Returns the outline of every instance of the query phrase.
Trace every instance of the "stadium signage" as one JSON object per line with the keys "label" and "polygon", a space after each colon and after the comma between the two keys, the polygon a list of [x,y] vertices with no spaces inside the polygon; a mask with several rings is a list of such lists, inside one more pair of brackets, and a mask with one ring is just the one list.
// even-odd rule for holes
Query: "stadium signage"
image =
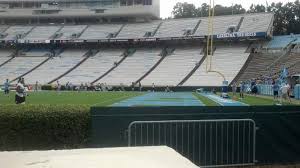
{"label": "stadium signage", "polygon": [[235,32],[233,33],[228,33],[220,34],[216,35],[217,40],[218,39],[227,38],[235,38],[250,37],[260,37],[265,35],[265,33],[248,32]]}

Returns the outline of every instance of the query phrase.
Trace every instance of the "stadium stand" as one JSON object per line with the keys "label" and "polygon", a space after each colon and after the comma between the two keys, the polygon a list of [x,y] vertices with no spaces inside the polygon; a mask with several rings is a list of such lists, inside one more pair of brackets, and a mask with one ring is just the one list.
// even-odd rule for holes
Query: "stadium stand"
{"label": "stadium stand", "polygon": [[25,38],[25,40],[34,41],[32,42],[37,41],[48,40],[62,27],[58,26],[38,26],[34,28],[31,33],[28,34]]}
{"label": "stadium stand", "polygon": [[[70,47],[58,57],[56,56],[41,64],[42,61],[37,61],[25,69],[18,71],[15,75],[10,72],[15,71],[13,66],[6,67],[10,70],[3,73],[11,79],[20,75],[25,75],[26,82],[33,84],[37,81],[42,84],[45,84],[56,79],[60,79],[63,83],[70,82],[74,84],[103,82],[112,85],[118,85],[122,83],[129,86],[133,82],[140,82],[144,85],[150,85],[154,83],[158,86],[163,86],[167,85],[174,86],[220,86],[223,80],[220,76],[215,73],[206,73],[206,58],[200,46],[204,46],[207,33],[208,23],[208,18],[190,18],[186,19],[149,20],[146,22],[140,23],[123,22],[92,25],[88,24],[84,25],[52,24],[48,26],[43,25],[25,26],[12,26],[4,25],[0,27],[2,42],[7,43],[17,39],[19,43],[23,43],[21,49],[21,56],[29,59],[35,59],[33,57],[48,57],[55,53],[59,52],[65,43],[72,46],[75,41],[79,45],[83,44],[88,46],[81,50]],[[217,43],[215,54],[212,61],[213,66],[213,70],[221,71],[229,82],[236,78],[242,68],[246,71],[240,75],[242,80],[256,77],[266,72],[267,67],[275,62],[284,61],[286,65],[291,67],[295,62],[288,61],[296,57],[286,53],[287,57],[282,54],[274,57],[271,53],[277,49],[296,45],[297,38],[293,39],[287,36],[284,41],[280,39],[284,37],[276,37],[264,46],[268,54],[260,53],[254,54],[253,58],[249,57],[251,48],[248,44],[251,42],[243,42],[240,44],[225,41]],[[248,14],[225,16],[216,16],[214,22],[214,34],[227,34],[235,32],[243,32],[241,37],[236,37],[238,41],[242,38],[249,39],[246,33],[256,32],[261,34],[252,38],[258,42],[254,44],[262,44],[270,34],[273,18],[273,14],[269,13],[263,13],[259,14]],[[151,41],[151,45],[155,48],[149,47],[140,48],[132,55],[124,55],[124,48],[135,48],[135,42],[146,43],[145,41]],[[86,48],[96,48],[88,45],[94,42],[111,43],[102,49],[95,56],[85,55],[90,50]],[[176,49],[173,53],[159,56],[165,49],[157,47],[156,41],[164,41],[163,46],[169,46],[169,49]],[[186,48],[183,40],[178,42],[178,39],[198,40],[199,47],[194,47],[195,43]],[[26,43],[40,43],[52,53],[51,55],[45,54],[43,49],[33,49],[40,47],[27,45]],[[46,43],[55,43],[57,50],[52,50],[54,46]],[[0,62],[6,62],[6,59],[1,58]],[[236,28],[233,32],[230,30],[233,26]],[[246,60],[249,65],[245,66]],[[281,60],[281,57],[287,61]]]}
{"label": "stadium stand", "polygon": [[[233,25],[236,26],[237,26],[240,20],[241,20],[241,16],[223,16],[221,17],[215,17],[214,22],[214,34],[219,34],[226,33],[229,27]],[[207,18],[203,18],[202,20],[201,18],[201,26],[197,30],[195,34],[199,36],[204,36],[208,34],[208,20]]]}
{"label": "stadium stand", "polygon": [[5,31],[9,28],[9,26],[1,25],[0,26],[0,33],[4,32]]}
{"label": "stadium stand", "polygon": [[87,51],[88,50],[72,49],[67,49],[62,53],[58,56],[54,57],[47,62],[43,65],[38,68],[34,71],[25,76],[27,84],[28,83],[33,84],[37,81],[40,83],[45,84],[49,82],[57,77],[61,75],[70,69],[83,59],[82,57]]}
{"label": "stadium stand", "polygon": [[7,34],[4,39],[5,40],[15,40],[23,38],[29,33],[30,33],[30,31],[35,27],[29,26],[12,26],[10,27],[3,33]]}
{"label": "stadium stand", "polygon": [[85,28],[87,28],[87,25],[73,25],[75,26],[67,25],[69,26],[64,26],[60,31],[56,32],[56,37],[53,38],[56,40],[70,40],[76,38],[77,38],[81,35]]}
{"label": "stadium stand", "polygon": [[266,68],[273,63],[273,61],[277,59],[280,55],[281,54],[263,53],[257,53],[256,55],[255,53],[252,59],[246,68],[244,72],[241,76],[237,81],[244,81],[255,78],[259,77],[262,75],[268,75],[267,69]]}
{"label": "stadium stand", "polygon": [[297,39],[295,36],[291,35],[286,35],[288,36],[277,36],[273,37],[271,41],[270,41],[266,47],[268,49],[273,49],[271,50],[277,49],[281,50],[285,48],[290,44]]}
{"label": "stadium stand", "polygon": [[[157,29],[161,22],[157,21],[155,22],[147,23],[143,23],[127,24],[122,30],[117,37],[117,38],[124,39],[128,39],[143,38],[149,36],[153,36],[155,32],[156,28]],[[147,36],[147,33],[151,33],[149,34]]]}
{"label": "stadium stand", "polygon": [[190,30],[192,32],[193,32],[200,19],[171,19],[169,20],[164,21],[158,30],[155,35],[155,37],[166,38],[175,37],[179,37],[189,35],[189,34],[185,33]]}
{"label": "stadium stand", "polygon": [[0,68],[0,81],[4,81],[6,79],[13,80],[17,78],[33,68],[38,65],[46,59],[45,57],[31,57],[21,56],[17,56],[11,61],[1,67]]}
{"label": "stadium stand", "polygon": [[13,54],[13,50],[7,50],[1,49],[0,52],[0,67],[4,65],[5,63],[11,59],[12,59],[11,55]]}
{"label": "stadium stand", "polygon": [[92,25],[87,28],[82,34],[79,39],[90,40],[106,39],[110,36],[114,34],[120,30],[122,26],[121,24],[104,24],[102,25]]}
{"label": "stadium stand", "polygon": [[188,75],[188,74],[193,68],[197,62],[199,62],[203,56],[202,54],[201,56],[201,48],[199,47],[183,47],[181,48],[176,48],[176,49],[173,54],[166,56],[166,57],[157,67],[153,72],[148,75],[145,79],[141,81],[143,85],[152,85],[153,82],[157,85],[164,86],[168,85],[171,86],[177,86],[184,77]]}
{"label": "stadium stand", "polygon": [[160,55],[161,49],[157,48],[159,49],[153,48],[155,49],[138,49],[133,55],[129,56],[115,69],[109,74],[103,78],[98,82],[102,83],[106,83],[112,85],[120,85],[121,83],[128,86],[133,82],[135,82],[151,68],[160,58],[159,53]]}
{"label": "stadium stand", "polygon": [[244,18],[243,22],[239,30],[241,32],[268,32],[269,30],[272,26],[273,21],[274,17],[272,13],[260,13],[258,14],[253,14],[245,15]]}
{"label": "stadium stand", "polygon": [[[224,75],[226,80],[230,83],[235,77],[239,72],[245,63],[250,54],[245,52],[248,46],[247,44],[236,44],[232,43],[234,44],[224,44],[218,45],[216,46],[216,50],[213,57],[212,58],[212,70],[220,72]],[[184,85],[185,86],[221,86],[224,80],[221,76],[214,72],[211,72],[207,73],[207,58],[206,60]]]}
{"label": "stadium stand", "polygon": [[92,82],[96,79],[101,75],[108,71],[108,70],[114,66],[114,63],[119,61],[122,57],[123,56],[121,56],[124,51],[120,49],[105,49],[107,50],[102,50],[95,55],[95,56],[91,57],[87,60],[80,66],[59,80],[63,83],[70,82],[73,84],[77,84],[78,85],[82,83],[88,83]]}

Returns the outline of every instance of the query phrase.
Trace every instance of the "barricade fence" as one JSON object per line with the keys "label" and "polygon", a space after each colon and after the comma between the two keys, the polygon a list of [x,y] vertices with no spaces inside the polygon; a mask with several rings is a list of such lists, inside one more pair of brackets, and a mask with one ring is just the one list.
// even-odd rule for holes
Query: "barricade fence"
{"label": "barricade fence", "polygon": [[136,121],[131,123],[128,128],[128,146],[159,146],[163,145],[171,147],[179,153],[191,160],[192,162],[201,167],[213,167],[236,166],[254,165],[256,161],[255,155],[256,147],[256,125],[254,121],[250,119],[222,119],[220,120],[181,120],[159,121]]}

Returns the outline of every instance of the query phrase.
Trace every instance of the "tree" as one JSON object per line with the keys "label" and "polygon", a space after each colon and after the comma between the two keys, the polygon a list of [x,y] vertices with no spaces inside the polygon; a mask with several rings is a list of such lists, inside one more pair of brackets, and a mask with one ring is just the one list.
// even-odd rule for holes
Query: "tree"
{"label": "tree", "polygon": [[190,4],[186,2],[183,3],[179,2],[174,6],[172,14],[174,15],[174,18],[185,18],[196,17],[197,15],[197,10],[194,4]]}
{"label": "tree", "polygon": [[250,7],[250,10],[249,8],[248,13],[259,13],[266,12],[266,7],[263,5],[256,5],[252,4]]}

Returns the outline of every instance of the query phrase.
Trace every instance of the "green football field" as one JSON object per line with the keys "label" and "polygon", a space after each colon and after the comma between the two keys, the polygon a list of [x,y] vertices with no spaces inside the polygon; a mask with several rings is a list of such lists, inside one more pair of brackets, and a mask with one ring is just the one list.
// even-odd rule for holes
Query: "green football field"
{"label": "green football field", "polygon": [[[140,96],[147,93],[145,92],[65,92],[45,91],[40,92],[30,92],[26,100],[26,104],[74,104],[94,106],[108,106],[113,104],[133,97]],[[277,103],[270,97],[256,97],[247,95],[245,99],[241,100],[237,100],[246,104],[251,105],[273,105]],[[14,104],[14,98],[15,94],[16,93],[12,92],[8,95],[4,95],[2,91],[0,94],[0,104]],[[218,106],[218,104],[207,98],[194,93],[195,98],[196,96],[204,105],[209,106]],[[291,104],[298,104],[300,102],[294,102]],[[285,102],[284,105],[290,105],[289,103]]]}
{"label": "green football field", "polygon": [[[82,105],[101,106],[107,106],[120,101],[143,94],[144,93],[134,92],[59,92],[51,91],[53,92],[48,91],[42,92],[31,92],[26,98],[26,104],[78,104]],[[12,92],[8,95],[4,95],[3,92],[0,96],[0,104],[14,104],[14,100],[15,94],[16,93]]]}

